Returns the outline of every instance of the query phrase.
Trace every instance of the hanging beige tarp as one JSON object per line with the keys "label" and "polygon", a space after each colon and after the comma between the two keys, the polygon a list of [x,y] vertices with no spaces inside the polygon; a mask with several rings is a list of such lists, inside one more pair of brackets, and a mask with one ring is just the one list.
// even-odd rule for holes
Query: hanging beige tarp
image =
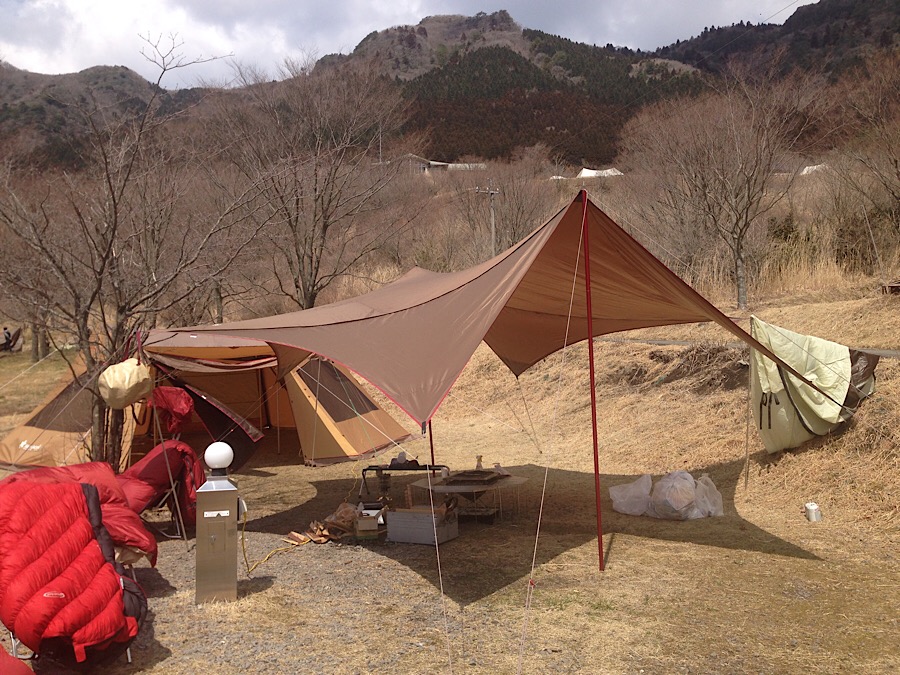
{"label": "hanging beige tarp", "polygon": [[471,269],[445,274],[414,268],[398,280],[368,294],[308,310],[257,319],[180,330],[200,342],[207,336],[248,338],[270,342],[280,361],[298,362],[309,352],[327,357],[349,368],[383,391],[420,424],[431,418],[482,339],[517,376],[554,351],[588,338],[582,224],[589,227],[593,336],[646,327],[712,321],[766,353],[770,353],[617,225],[582,192],[556,216],[512,248]]}
{"label": "hanging beige tarp", "polygon": [[850,349],[846,346],[813,336],[799,334],[765,322],[754,316],[751,320],[751,334],[778,357],[804,375],[814,388],[803,382],[757,350],[752,350],[750,369],[751,403],[758,430],[768,452],[772,453],[799,446],[812,438],[830,433],[852,416],[860,401],[874,391],[875,381],[874,372],[878,356]]}

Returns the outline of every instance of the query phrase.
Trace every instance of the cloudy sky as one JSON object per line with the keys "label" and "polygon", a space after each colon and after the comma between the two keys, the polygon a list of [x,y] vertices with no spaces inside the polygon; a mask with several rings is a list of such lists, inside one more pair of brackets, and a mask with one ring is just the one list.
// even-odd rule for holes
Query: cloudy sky
{"label": "cloudy sky", "polygon": [[179,51],[188,60],[228,56],[175,73],[162,83],[169,88],[191,86],[201,78],[225,83],[230,77],[232,59],[272,71],[287,55],[349,53],[368,33],[399,25],[414,25],[426,16],[438,14],[473,14],[507,9],[518,24],[589,44],[625,46],[649,50],[697,35],[707,26],[721,26],[741,22],[782,24],[796,9],[814,0],[501,0],[279,0],[0,0],[0,59],[19,68],[40,73],[75,72],[94,65],[124,65],[153,80],[159,72],[140,55],[146,37],[168,43],[173,34],[183,44]]}

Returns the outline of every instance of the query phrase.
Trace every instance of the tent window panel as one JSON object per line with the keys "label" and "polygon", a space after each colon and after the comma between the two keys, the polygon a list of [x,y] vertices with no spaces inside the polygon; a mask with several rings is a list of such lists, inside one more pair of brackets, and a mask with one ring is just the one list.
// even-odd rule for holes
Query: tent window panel
{"label": "tent window panel", "polygon": [[310,391],[318,397],[319,403],[335,422],[342,422],[378,409],[377,405],[352,381],[348,380],[333,363],[313,358],[297,371]]}
{"label": "tent window panel", "polygon": [[80,382],[74,380],[51,401],[28,420],[23,426],[42,428],[53,431],[77,433],[81,433],[90,428],[92,417],[92,395]]}

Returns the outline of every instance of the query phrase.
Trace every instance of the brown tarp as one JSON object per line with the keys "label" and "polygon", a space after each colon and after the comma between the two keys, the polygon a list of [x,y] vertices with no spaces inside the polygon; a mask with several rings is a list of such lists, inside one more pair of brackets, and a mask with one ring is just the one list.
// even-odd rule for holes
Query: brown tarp
{"label": "brown tarp", "polygon": [[368,294],[308,310],[257,319],[184,329],[193,341],[230,336],[270,342],[283,370],[312,352],[342,363],[383,391],[420,424],[429,421],[482,339],[517,376],[553,352],[587,338],[582,222],[589,227],[593,336],[646,327],[712,321],[772,358],[777,359],[618,226],[582,192],[557,215],[514,247],[471,269],[445,274],[414,268],[398,280]]}

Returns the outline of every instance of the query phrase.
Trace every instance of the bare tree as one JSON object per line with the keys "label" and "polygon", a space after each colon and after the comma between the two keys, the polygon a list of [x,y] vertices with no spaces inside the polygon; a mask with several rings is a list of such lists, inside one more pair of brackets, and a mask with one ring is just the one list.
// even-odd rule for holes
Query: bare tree
{"label": "bare tree", "polygon": [[[15,293],[56,339],[74,341],[87,370],[85,383],[94,393],[91,457],[118,466],[121,449],[122,411],[109,411],[97,390],[96,377],[106,366],[121,359],[134,330],[190,294],[195,286],[222,273],[231,255],[211,266],[203,255],[213,242],[221,243],[246,213],[246,205],[252,201],[252,189],[220,211],[201,213],[185,207],[185,195],[192,189],[196,174],[189,139],[177,141],[166,134],[178,117],[161,113],[161,83],[167,72],[190,65],[179,53],[180,44],[174,38],[169,45],[148,40],[146,56],[159,67],[159,75],[148,101],[138,109],[104,105],[95,98],[76,106],[88,131],[85,142],[84,169],[74,174],[22,176],[7,171],[0,185],[0,225],[5,239],[14,241],[21,255],[4,269],[3,288]],[[252,234],[235,244],[239,248]]]}
{"label": "bare tree", "polygon": [[674,100],[653,106],[634,119],[623,132],[627,163],[659,188],[653,204],[656,213],[674,228],[688,232],[693,228],[716,234],[730,250],[738,307],[747,308],[747,241],[749,232],[787,195],[803,164],[799,154],[806,149],[821,114],[821,93],[814,76],[796,76],[785,80],[776,78],[775,67],[759,77],[732,68],[715,90],[694,100]]}
{"label": "bare tree", "polygon": [[[549,149],[542,144],[518,151],[510,163],[498,166],[497,181],[504,188],[498,202],[500,206],[497,213],[497,251],[504,250],[514,245],[542,224],[561,206],[556,183],[550,180],[551,164],[549,157]],[[563,202],[570,198],[572,194],[567,194],[562,197]]]}
{"label": "bare tree", "polygon": [[519,151],[510,162],[490,164],[485,171],[458,171],[449,176],[457,218],[467,229],[469,237],[468,264],[475,264],[514,245],[539,226],[560,207],[562,202],[572,196],[568,194],[560,194],[558,185],[550,179],[552,168],[547,147],[539,145]]}
{"label": "bare tree", "polygon": [[412,216],[389,208],[388,188],[403,170],[403,163],[384,159],[402,153],[398,143],[399,130],[406,117],[406,106],[396,86],[379,75],[373,64],[351,65],[312,70],[309,64],[288,60],[278,74],[281,81],[274,81],[264,73],[246,66],[236,66],[236,79],[241,89],[221,97],[218,122],[227,135],[222,138],[223,155],[248,181],[259,181],[264,188],[259,200],[260,214],[270,222],[261,242],[274,260],[271,271],[272,290],[302,309],[314,306],[321,293],[409,224]]}
{"label": "bare tree", "polygon": [[878,269],[884,281],[888,279],[900,253],[900,132],[900,55],[895,49],[874,54],[870,59],[848,75],[838,89],[841,113],[838,117],[846,141],[830,161],[830,193],[837,222],[839,256],[842,261],[865,270]]}
{"label": "bare tree", "polygon": [[[877,54],[855,73],[843,104],[853,127],[853,136],[846,149],[847,156],[851,158],[859,171],[878,183],[889,200],[889,208],[897,209],[900,204],[900,53],[895,49]],[[853,180],[853,174],[848,174],[846,178]]]}

